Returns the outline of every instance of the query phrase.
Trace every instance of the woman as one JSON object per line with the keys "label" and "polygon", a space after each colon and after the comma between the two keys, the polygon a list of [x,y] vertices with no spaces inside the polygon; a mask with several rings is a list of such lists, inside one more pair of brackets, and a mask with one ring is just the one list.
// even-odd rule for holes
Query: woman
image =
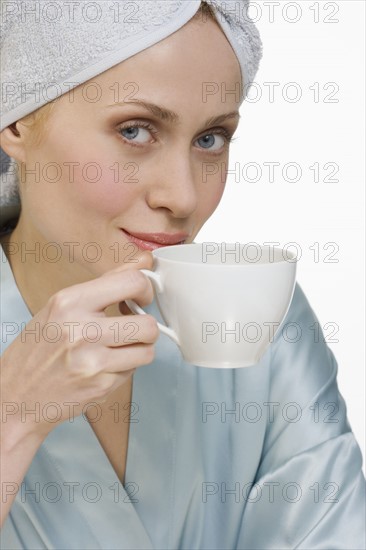
{"label": "woman", "polygon": [[[200,2],[102,2],[102,19],[91,10],[75,14],[69,31],[48,21],[50,14],[41,14],[40,27],[29,34],[30,51],[52,27],[51,49],[40,64],[71,80],[69,67],[85,78],[79,86],[58,90],[55,103],[34,97],[29,102],[11,98],[2,121],[1,147],[16,162],[21,212],[2,238],[2,304],[4,352],[2,356],[3,418],[2,429],[3,548],[358,548],[362,542],[362,512],[364,481],[361,470],[361,453],[348,424],[344,402],[337,389],[335,359],[325,344],[313,342],[308,330],[296,345],[278,336],[257,366],[238,370],[206,369],[184,363],[176,346],[158,333],[152,287],[138,269],[153,267],[150,251],[158,246],[192,242],[221,199],[225,187],[219,172],[204,183],[202,176],[203,163],[228,162],[229,144],[238,124],[238,110],[245,94],[212,93],[212,83],[219,84],[220,92],[248,84],[254,76],[260,55],[259,36],[245,16],[238,22],[230,4],[211,1],[211,10],[199,11]],[[305,328],[317,320],[298,285],[287,318]],[[14,28],[5,26],[5,52],[18,41],[28,18],[18,14]],[[123,53],[109,37],[121,23],[129,36]],[[152,314],[132,317],[123,301],[133,298]],[[325,421],[324,404],[334,403],[334,422]],[[129,339],[131,323],[137,330],[137,343]],[[28,62],[29,74],[40,69]],[[22,72],[27,52],[19,65]],[[97,56],[108,51],[106,59]]]}

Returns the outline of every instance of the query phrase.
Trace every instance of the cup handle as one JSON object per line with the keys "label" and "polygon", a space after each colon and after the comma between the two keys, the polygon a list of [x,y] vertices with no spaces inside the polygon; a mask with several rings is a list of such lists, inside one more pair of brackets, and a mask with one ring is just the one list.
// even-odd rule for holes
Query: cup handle
{"label": "cup handle", "polygon": [[[155,272],[144,269],[139,270],[150,279],[155,286],[157,292],[163,292],[163,287],[160,276]],[[161,332],[166,335],[170,338],[180,347],[180,343],[178,337],[173,329],[164,325],[159,322],[157,322],[158,327]],[[146,315],[146,313],[135,301],[127,299],[125,302],[131,311],[136,314]]]}

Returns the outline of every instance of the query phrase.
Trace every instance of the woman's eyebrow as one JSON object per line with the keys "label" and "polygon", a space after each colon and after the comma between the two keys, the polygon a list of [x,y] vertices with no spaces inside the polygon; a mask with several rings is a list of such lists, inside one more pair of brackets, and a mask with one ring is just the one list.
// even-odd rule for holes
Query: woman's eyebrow
{"label": "woman's eyebrow", "polygon": [[[124,102],[117,102],[107,106],[107,108],[113,107],[117,106],[122,107],[128,106],[130,104],[136,104],[142,107],[148,111],[154,116],[160,119],[161,121],[170,123],[171,124],[179,124],[180,120],[179,115],[173,111],[149,102],[139,99],[135,99]],[[226,120],[235,118],[240,119],[241,117],[238,111],[233,111],[228,113],[219,115],[214,117],[210,117],[205,123],[204,126],[212,126],[220,124]]]}

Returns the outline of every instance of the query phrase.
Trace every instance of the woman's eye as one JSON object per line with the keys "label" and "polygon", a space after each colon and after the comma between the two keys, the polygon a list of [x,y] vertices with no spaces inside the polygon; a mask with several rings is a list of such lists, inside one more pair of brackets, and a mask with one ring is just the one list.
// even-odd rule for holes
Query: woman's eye
{"label": "woman's eye", "polygon": [[151,133],[155,132],[151,126],[147,125],[148,126],[135,124],[130,126],[119,129],[120,134],[128,141],[132,144],[138,144],[143,145],[149,143],[151,140]]}
{"label": "woman's eye", "polygon": [[211,151],[216,151],[221,150],[230,139],[221,134],[217,133],[213,133],[200,137],[197,141],[202,148]]}

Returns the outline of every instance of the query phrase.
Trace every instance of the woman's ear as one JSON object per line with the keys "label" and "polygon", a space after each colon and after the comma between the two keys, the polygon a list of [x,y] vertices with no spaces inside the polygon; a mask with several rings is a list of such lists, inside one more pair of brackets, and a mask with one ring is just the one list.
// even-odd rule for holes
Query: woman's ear
{"label": "woman's ear", "polygon": [[4,129],[0,134],[0,146],[5,152],[8,156],[13,158],[20,162],[25,162],[25,126],[18,122],[15,122],[9,126]]}
{"label": "woman's ear", "polygon": [[9,126],[9,127],[13,134],[17,136],[18,138],[20,135],[20,133],[18,131],[16,126],[17,124],[15,121],[14,123]]}

